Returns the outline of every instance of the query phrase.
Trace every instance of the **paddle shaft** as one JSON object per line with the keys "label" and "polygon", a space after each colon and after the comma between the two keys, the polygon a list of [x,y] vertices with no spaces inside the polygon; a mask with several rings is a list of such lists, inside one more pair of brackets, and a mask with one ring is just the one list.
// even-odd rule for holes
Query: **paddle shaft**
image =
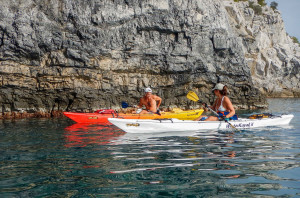
{"label": "paddle shaft", "polygon": [[[218,117],[219,117],[219,114],[213,110],[205,103],[204,102],[204,106],[207,108]],[[198,102],[203,103],[201,101]]]}

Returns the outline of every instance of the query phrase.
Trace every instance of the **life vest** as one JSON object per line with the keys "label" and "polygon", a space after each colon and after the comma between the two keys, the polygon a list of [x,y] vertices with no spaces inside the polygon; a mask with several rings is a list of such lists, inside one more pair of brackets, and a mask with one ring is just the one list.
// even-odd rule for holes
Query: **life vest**
{"label": "life vest", "polygon": [[[230,113],[226,111],[224,112],[219,111],[217,112],[219,115],[219,117],[223,117],[227,115],[228,114]],[[232,120],[238,120],[238,116],[236,114],[234,115],[228,119]]]}

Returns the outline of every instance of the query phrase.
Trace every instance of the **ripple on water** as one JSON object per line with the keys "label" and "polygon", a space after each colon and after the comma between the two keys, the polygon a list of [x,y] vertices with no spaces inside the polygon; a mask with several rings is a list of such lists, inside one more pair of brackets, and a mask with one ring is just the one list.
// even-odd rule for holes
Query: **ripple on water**
{"label": "ripple on water", "polygon": [[275,196],[296,197],[300,195],[299,183],[300,129],[300,124],[299,100],[271,100],[271,112],[280,112],[284,110],[295,115],[289,127],[267,127],[262,129],[244,130],[237,132],[233,130],[186,133],[140,134],[131,134],[125,133],[113,126],[83,125],[75,124],[66,119],[37,119],[0,123],[0,197],[135,197],[195,197],[199,196],[208,197],[236,197]]}

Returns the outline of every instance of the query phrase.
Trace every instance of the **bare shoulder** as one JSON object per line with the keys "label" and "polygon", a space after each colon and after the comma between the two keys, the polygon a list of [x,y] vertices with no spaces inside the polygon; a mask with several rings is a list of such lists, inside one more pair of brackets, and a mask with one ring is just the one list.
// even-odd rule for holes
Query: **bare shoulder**
{"label": "bare shoulder", "polygon": [[229,97],[228,96],[224,96],[224,100],[226,101],[230,101]]}
{"label": "bare shoulder", "polygon": [[225,96],[224,99],[225,104],[230,105],[228,106],[232,105],[232,103],[230,99],[228,98],[230,97]]}
{"label": "bare shoulder", "polygon": [[160,97],[156,95],[152,95],[152,98],[155,99],[162,99]]}

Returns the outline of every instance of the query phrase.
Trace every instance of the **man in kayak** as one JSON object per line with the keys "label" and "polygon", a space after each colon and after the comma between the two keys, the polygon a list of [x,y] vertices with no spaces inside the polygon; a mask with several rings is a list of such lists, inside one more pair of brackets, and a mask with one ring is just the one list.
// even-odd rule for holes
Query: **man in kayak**
{"label": "man in kayak", "polygon": [[196,119],[194,120],[196,121],[200,121],[198,120],[205,121],[213,121],[224,120],[228,121],[231,119],[236,119],[235,110],[230,100],[227,96],[227,89],[226,85],[219,83],[213,88],[213,92],[217,97],[214,103],[210,108],[218,113],[219,115],[218,117],[214,116],[204,117],[206,116],[201,116]]}
{"label": "man in kayak", "polygon": [[[145,93],[144,95],[140,100],[136,113],[144,114],[149,113],[158,113],[159,115],[159,107],[162,101],[162,99],[158,96],[152,94],[152,92],[151,88],[147,88],[145,89]],[[146,110],[142,110],[143,105],[144,106],[146,107]]]}

